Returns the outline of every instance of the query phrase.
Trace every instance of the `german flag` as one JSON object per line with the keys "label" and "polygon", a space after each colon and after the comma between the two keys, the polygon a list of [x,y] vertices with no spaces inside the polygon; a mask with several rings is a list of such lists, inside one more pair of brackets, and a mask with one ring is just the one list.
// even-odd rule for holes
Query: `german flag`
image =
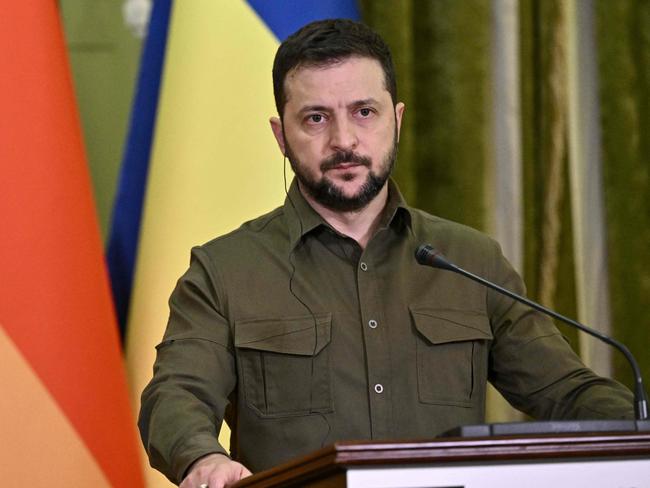
{"label": "german flag", "polygon": [[55,0],[29,0],[7,4],[0,16],[0,265],[0,480],[1,486],[66,487],[143,487],[143,481],[123,362],[81,134],[57,6]]}

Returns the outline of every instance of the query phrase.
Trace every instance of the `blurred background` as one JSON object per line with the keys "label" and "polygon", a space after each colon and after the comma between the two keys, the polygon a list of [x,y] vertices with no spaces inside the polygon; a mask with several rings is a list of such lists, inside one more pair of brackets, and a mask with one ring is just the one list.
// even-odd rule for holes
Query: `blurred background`
{"label": "blurred background", "polygon": [[[490,233],[500,241],[506,255],[523,275],[531,298],[607,333],[627,344],[640,362],[646,381],[650,379],[650,0],[361,0],[349,10],[379,32],[391,47],[398,76],[398,98],[407,104],[395,177],[409,204]],[[274,114],[270,68],[277,44],[286,36],[270,19],[269,5],[281,5],[280,16],[304,13],[320,2],[162,1],[153,4],[145,0],[59,0],[102,238],[107,247],[116,243],[117,200],[129,197],[127,159],[150,160],[141,228],[138,234],[133,289],[119,311],[134,409],[151,371],[155,343],[161,338],[167,315],[166,299],[189,260],[189,248],[235,227],[240,223],[282,203],[284,191],[282,160],[268,127],[268,118]],[[559,326],[588,365],[631,386],[630,368],[620,354]],[[147,52],[158,49],[164,59],[152,134],[139,136],[137,93],[153,89],[143,74]],[[519,419],[495,394],[488,413],[491,420]],[[151,42],[150,16],[160,16],[157,43]],[[134,148],[143,147],[141,137],[150,141],[152,154],[133,155]],[[163,3],[172,8],[168,22],[162,19]]]}

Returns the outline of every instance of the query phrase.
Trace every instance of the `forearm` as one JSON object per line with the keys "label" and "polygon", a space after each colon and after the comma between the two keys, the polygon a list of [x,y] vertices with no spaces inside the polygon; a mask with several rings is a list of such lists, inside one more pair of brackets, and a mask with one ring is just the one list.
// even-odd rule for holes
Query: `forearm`
{"label": "forearm", "polygon": [[154,377],[143,393],[139,424],[141,435],[152,466],[162,472],[172,481],[179,483],[191,464],[199,458],[211,453],[228,453],[219,443],[217,438],[230,392],[234,387],[232,359],[227,351],[220,346],[209,341],[198,339],[186,339],[181,341],[166,342],[159,346]]}
{"label": "forearm", "polygon": [[537,419],[622,419],[634,417],[632,393],[622,385],[608,378],[598,376],[591,370],[585,367],[559,334],[555,336],[541,338],[522,348],[518,357],[513,357],[508,372],[502,371],[494,381],[495,385],[514,406]]}
{"label": "forearm", "polygon": [[[549,317],[492,290],[488,292],[488,306],[494,337],[490,355],[490,380],[514,406],[536,418],[545,419],[610,419],[634,418],[632,393],[622,385],[610,379],[598,376],[584,364],[559,332]],[[525,290],[522,280],[499,254],[495,255],[492,279],[507,289],[523,295]]]}

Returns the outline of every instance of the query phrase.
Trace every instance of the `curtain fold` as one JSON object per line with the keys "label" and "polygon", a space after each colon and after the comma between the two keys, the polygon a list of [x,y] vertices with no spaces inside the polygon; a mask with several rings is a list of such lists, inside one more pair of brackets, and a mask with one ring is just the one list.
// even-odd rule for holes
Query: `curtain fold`
{"label": "curtain fold", "polygon": [[[646,381],[646,391],[650,380],[650,274],[650,0],[630,0],[615,2],[600,0],[595,2],[600,88],[601,121],[603,144],[603,174],[608,245],[613,334],[628,346],[639,362]],[[621,354],[614,354],[615,376],[629,385],[633,383],[630,368]]]}

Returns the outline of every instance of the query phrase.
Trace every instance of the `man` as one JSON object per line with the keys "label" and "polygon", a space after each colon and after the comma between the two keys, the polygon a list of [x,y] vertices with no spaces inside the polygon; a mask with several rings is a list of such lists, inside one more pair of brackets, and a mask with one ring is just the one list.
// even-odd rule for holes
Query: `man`
{"label": "man", "polygon": [[[171,314],[163,342],[158,347],[154,378],[143,393],[140,429],[152,464],[184,488],[225,486],[243,477],[341,439],[430,438],[454,426],[484,421],[486,381],[491,381],[513,405],[537,418],[621,418],[633,416],[631,394],[615,382],[598,377],[581,363],[549,320],[527,308],[459,276],[417,265],[412,254],[421,243],[430,243],[459,265],[519,293],[524,286],[492,240],[473,230],[408,207],[389,177],[395,160],[404,105],[397,102],[395,75],[389,51],[383,41],[365,25],[345,20],[314,22],[291,36],[279,48],[272,71],[278,116],[271,119],[273,134],[296,174],[284,206],[192,251],[191,264],[170,298]],[[217,441],[217,433],[224,417],[232,429],[231,459]]]}

